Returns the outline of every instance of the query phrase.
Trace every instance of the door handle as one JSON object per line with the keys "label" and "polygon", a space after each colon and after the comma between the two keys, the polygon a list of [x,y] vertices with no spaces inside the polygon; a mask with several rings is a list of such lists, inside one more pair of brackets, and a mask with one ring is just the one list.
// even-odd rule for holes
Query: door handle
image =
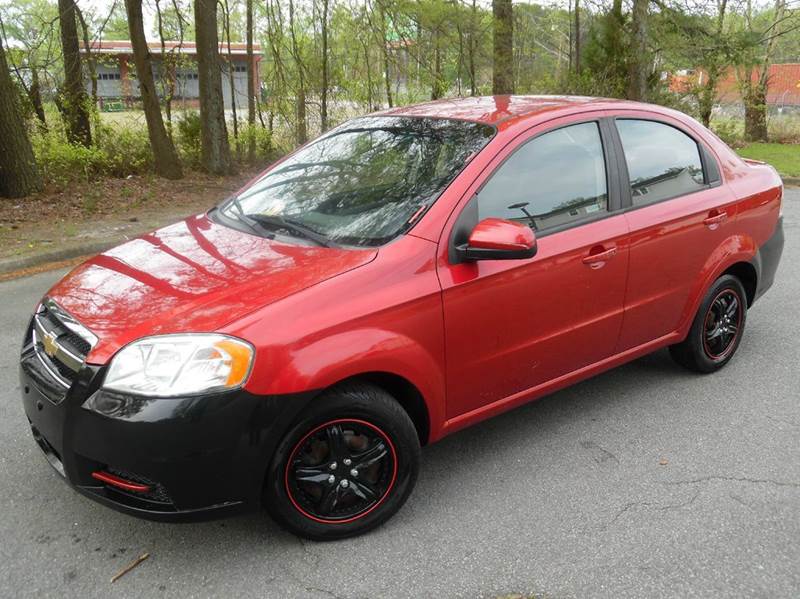
{"label": "door handle", "polygon": [[617,253],[617,246],[606,249],[602,249],[601,245],[601,251],[596,253],[591,253],[583,258],[582,262],[596,269],[601,267],[607,261],[614,257]]}
{"label": "door handle", "polygon": [[704,219],[704,223],[709,229],[714,230],[723,222],[727,219],[727,213],[723,211],[716,213],[712,213],[711,215]]}

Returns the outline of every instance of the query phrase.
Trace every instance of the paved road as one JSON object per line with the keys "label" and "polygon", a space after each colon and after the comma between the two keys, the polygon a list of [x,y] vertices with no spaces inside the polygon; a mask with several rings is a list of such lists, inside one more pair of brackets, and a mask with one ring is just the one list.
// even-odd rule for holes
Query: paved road
{"label": "paved road", "polygon": [[[663,351],[456,435],[424,450],[422,476],[408,504],[387,526],[365,537],[331,544],[302,543],[259,514],[192,526],[142,522],[101,507],[73,492],[56,477],[29,436],[19,399],[15,360],[25,321],[37,298],[58,277],[58,272],[0,284],[0,339],[7,352],[0,357],[0,596],[88,596],[433,597],[489,597],[512,592],[538,593],[550,597],[799,597],[800,589],[800,345],[796,303],[800,293],[800,191],[793,191],[785,208],[787,243],[777,285],[750,312],[747,334],[734,361],[720,374],[704,377],[682,371]],[[145,550],[151,558],[113,585],[109,577]]]}

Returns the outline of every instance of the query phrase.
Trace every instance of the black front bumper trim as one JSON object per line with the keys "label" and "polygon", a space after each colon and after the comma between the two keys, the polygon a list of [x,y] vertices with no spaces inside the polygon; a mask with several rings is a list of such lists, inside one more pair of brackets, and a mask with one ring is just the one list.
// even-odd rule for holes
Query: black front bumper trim
{"label": "black front bumper trim", "polygon": [[[299,412],[317,392],[273,396],[255,395],[244,390],[177,398],[147,398],[115,395],[110,401],[88,402],[88,406],[120,407],[103,414],[84,406],[91,397],[98,398],[104,367],[85,365],[61,402],[57,405],[49,402],[33,379],[38,375],[23,354],[20,371],[24,407],[36,441],[53,467],[79,492],[114,509],[139,517],[163,521],[201,520],[235,513],[260,506],[265,475],[276,446]],[[118,471],[132,474],[159,485],[159,493],[150,497],[112,488],[94,479],[91,473],[99,470]]]}

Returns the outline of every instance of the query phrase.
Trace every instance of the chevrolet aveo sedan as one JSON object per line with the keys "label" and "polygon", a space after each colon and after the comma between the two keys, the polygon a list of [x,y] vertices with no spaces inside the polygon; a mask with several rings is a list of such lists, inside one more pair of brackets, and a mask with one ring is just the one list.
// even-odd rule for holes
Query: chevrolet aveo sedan
{"label": "chevrolet aveo sedan", "polygon": [[390,518],[407,499],[417,478],[421,447],[455,431],[665,346],[681,365],[701,373],[714,373],[730,360],[742,341],[749,307],[772,285],[783,244],[781,219],[782,183],[771,166],[741,159],[709,131],[682,113],[646,104],[588,98],[507,96],[441,101],[387,111],[346,122],[277,163],[217,207],[114,248],[79,265],[45,295],[30,322],[21,356],[21,391],[34,438],[56,470],[78,491],[120,511],[152,519],[179,520],[213,517],[263,505],[285,528],[310,539],[335,539],[366,532]]}

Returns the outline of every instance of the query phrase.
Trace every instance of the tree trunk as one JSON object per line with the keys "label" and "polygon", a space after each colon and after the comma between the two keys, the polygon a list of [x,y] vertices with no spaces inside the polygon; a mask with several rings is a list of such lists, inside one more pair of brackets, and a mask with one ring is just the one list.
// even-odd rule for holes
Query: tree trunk
{"label": "tree trunk", "polygon": [[227,64],[229,79],[229,84],[231,99],[233,134],[237,159],[240,159],[240,148],[238,130],[238,122],[236,101],[235,78],[235,74],[231,46],[230,13],[230,8],[227,0],[225,0],[224,7],[225,13],[224,18],[224,22],[227,45]]}
{"label": "tree trunk", "polygon": [[37,117],[40,122],[42,127],[46,130],[47,126],[41,93],[41,89],[38,72],[37,68],[31,68],[31,83],[28,94]]}
{"label": "tree trunk", "polygon": [[745,107],[745,140],[768,142],[767,113],[767,104],[766,100],[769,82],[769,68],[772,62],[777,40],[782,33],[782,25],[786,8],[786,0],[775,0],[774,13],[763,61],[759,68],[758,78],[756,82],[749,79],[747,93],[743,96]]}
{"label": "tree trunk", "polygon": [[434,66],[433,79],[431,89],[431,100],[436,100],[442,98],[444,94],[444,84],[442,72],[441,41],[441,34],[437,28],[434,34],[435,38],[434,51]]}
{"label": "tree trunk", "polygon": [[386,33],[385,12],[383,8],[383,3],[378,3],[379,8],[378,17],[380,23],[380,27],[382,51],[384,76],[385,90],[387,98],[388,107],[392,109],[394,102],[391,88],[390,71],[390,67],[388,41]]}
{"label": "tree trunk", "polygon": [[647,25],[649,10],[649,0],[633,0],[631,31],[631,44],[627,98],[636,101],[647,101],[649,61],[647,50]]}
{"label": "tree trunk", "polygon": [[17,95],[17,90],[11,79],[1,37],[0,35],[0,197],[21,197],[42,189],[42,181],[25,127],[25,122],[22,116]]}
{"label": "tree trunk", "polygon": [[76,21],[76,8],[73,0],[58,0],[61,39],[65,76],[62,103],[66,120],[69,142],[91,146],[91,134],[89,117],[87,109],[87,97],[84,89]]}
{"label": "tree trunk", "polygon": [[[701,121],[705,127],[709,128],[714,105],[716,101],[717,93],[716,88],[725,60],[721,60],[719,53],[714,53],[710,58],[706,71],[707,77],[705,83],[701,85],[698,95],[699,112]],[[718,4],[718,12],[715,32],[717,39],[722,39],[724,28],[728,0],[721,0]]]}
{"label": "tree trunk", "polygon": [[321,132],[325,132],[328,128],[328,98],[329,76],[328,39],[329,0],[322,0],[321,44],[322,60],[321,95],[320,94],[321,107],[320,111],[321,127]]}
{"label": "tree trunk", "polygon": [[475,56],[477,43],[476,39],[478,32],[479,26],[477,6],[477,0],[472,0],[471,9],[471,16],[470,31],[468,41],[468,67],[470,78],[470,96],[477,96],[476,66]]}
{"label": "tree trunk", "polygon": [[[155,0],[158,34],[161,47],[161,64],[160,77],[164,92],[163,99],[165,112],[167,120],[167,132],[170,138],[173,139],[172,120],[172,103],[175,92],[175,61],[172,53],[167,54],[163,25],[163,17],[160,7],[159,0]],[[179,47],[183,47],[183,27],[180,15],[175,4],[177,22],[179,30]]]}
{"label": "tree trunk", "polygon": [[579,75],[581,74],[581,34],[580,11],[580,7],[579,0],[575,0],[574,29],[575,27],[574,38],[574,49],[575,47],[574,65],[575,73]]}
{"label": "tree trunk", "polygon": [[89,36],[89,29],[82,13],[79,7],[75,3],[76,14],[81,25],[82,36],[84,44],[84,48],[86,56],[86,62],[89,68],[89,74],[91,89],[91,98],[92,106],[97,106],[98,96],[98,90],[96,66],[96,60],[92,52]]}
{"label": "tree trunk", "polygon": [[219,47],[217,27],[217,4],[215,0],[194,0],[195,18],[201,129],[201,162],[204,169],[210,173],[220,175],[231,174],[233,170],[225,118],[219,55]]}
{"label": "tree trunk", "polygon": [[745,129],[744,134],[747,141],[760,142],[768,142],[768,134],[766,114],[766,94],[767,90],[766,86],[762,86],[759,82],[754,82],[747,88],[743,97],[745,112]]}
{"label": "tree trunk", "polygon": [[706,128],[710,127],[710,122],[715,101],[717,77],[709,71],[707,80],[698,94],[698,109],[701,122]]}
{"label": "tree trunk", "polygon": [[253,0],[246,0],[246,36],[247,70],[248,106],[248,122],[249,126],[247,159],[251,164],[255,162],[256,143],[254,129],[256,112],[255,108],[255,75],[254,68],[255,64],[253,46],[254,15],[253,10]]}
{"label": "tree trunk", "polygon": [[139,88],[146,120],[150,142],[154,157],[155,169],[159,175],[169,179],[178,179],[182,177],[182,169],[173,143],[168,135],[164,125],[152,70],[151,59],[145,36],[142,12],[142,0],[125,0],[130,35],[139,84]]}
{"label": "tree trunk", "polygon": [[297,66],[298,72],[298,85],[296,95],[296,141],[298,145],[302,145],[306,143],[307,139],[306,94],[305,81],[305,68],[300,53],[295,30],[295,21],[294,4],[293,0],[289,0],[289,24],[291,39],[293,56]]}
{"label": "tree trunk", "polygon": [[493,95],[514,94],[513,57],[513,12],[511,0],[492,0],[492,6],[494,22],[493,35]]}

